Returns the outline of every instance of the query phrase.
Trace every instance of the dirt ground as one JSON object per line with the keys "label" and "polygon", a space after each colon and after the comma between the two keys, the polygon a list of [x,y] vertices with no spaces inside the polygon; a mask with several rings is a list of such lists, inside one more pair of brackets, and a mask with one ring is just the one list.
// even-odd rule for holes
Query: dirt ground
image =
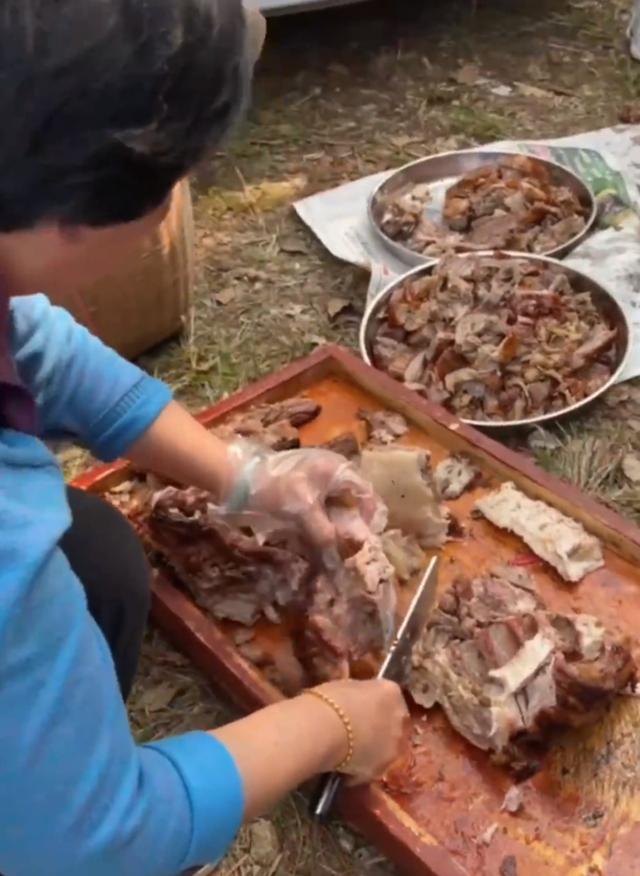
{"label": "dirt ground", "polygon": [[[195,181],[199,276],[197,303],[183,340],[155,352],[144,364],[173,384],[180,398],[197,409],[329,339],[354,345],[367,279],[356,270],[334,261],[296,219],[290,205],[297,197],[428,154],[505,137],[544,137],[611,125],[637,96],[640,66],[628,58],[624,38],[630,0],[431,0],[421,3],[376,2],[273,21],[256,82],[251,115],[227,150],[202,169]],[[624,387],[579,422],[552,433],[536,433],[527,446],[540,462],[639,520],[640,511],[640,388]],[[376,853],[363,846],[344,829],[319,830],[309,825],[302,797],[293,797],[271,818],[245,831],[227,861],[216,871],[227,876],[319,876],[323,874],[384,874],[393,872]],[[230,716],[206,683],[153,632],[146,642],[140,677],[130,706],[133,725],[141,739],[214,724]],[[344,299],[344,306],[333,319],[335,299]]]}

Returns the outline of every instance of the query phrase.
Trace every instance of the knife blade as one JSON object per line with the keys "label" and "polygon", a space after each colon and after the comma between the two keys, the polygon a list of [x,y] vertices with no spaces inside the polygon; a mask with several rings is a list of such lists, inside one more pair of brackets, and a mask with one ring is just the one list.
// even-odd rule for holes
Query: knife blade
{"label": "knife blade", "polygon": [[[401,685],[406,682],[410,670],[413,647],[421,634],[433,609],[437,593],[439,558],[435,556],[430,562],[417,588],[414,596],[380,668],[376,678],[392,680]],[[344,778],[340,773],[330,773],[322,779],[311,802],[311,812],[314,818],[323,821],[328,817]]]}

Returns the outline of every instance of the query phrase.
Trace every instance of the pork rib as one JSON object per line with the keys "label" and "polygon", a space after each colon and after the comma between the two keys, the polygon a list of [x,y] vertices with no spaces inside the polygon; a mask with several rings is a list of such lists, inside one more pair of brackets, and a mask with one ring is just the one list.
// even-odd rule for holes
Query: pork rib
{"label": "pork rib", "polygon": [[415,700],[428,709],[439,702],[455,730],[479,748],[492,753],[495,759],[521,769],[531,764],[531,745],[542,748],[549,744],[554,727],[578,727],[596,722],[613,696],[634,681],[636,668],[627,643],[607,632],[593,616],[575,614],[561,614],[548,611],[525,572],[504,566],[475,579],[459,579],[443,596],[414,652],[410,690]]}
{"label": "pork rib", "polygon": [[518,490],[512,482],[505,482],[499,490],[483,497],[476,502],[475,508],[495,526],[515,533],[528,545],[535,554],[555,568],[562,578],[570,582],[578,582],[589,573],[603,567],[604,561],[601,544],[597,538],[587,533],[581,524],[541,501],[531,499]]}

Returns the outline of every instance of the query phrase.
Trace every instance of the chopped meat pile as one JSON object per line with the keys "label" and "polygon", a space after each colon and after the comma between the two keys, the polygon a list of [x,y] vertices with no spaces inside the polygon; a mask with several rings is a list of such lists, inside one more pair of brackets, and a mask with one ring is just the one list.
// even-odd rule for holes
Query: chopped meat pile
{"label": "chopped meat pile", "polygon": [[576,195],[567,186],[555,184],[546,165],[531,157],[513,156],[496,163],[478,168],[459,179],[446,193],[441,223],[436,223],[426,216],[424,208],[430,199],[429,185],[419,184],[387,200],[380,222],[382,230],[391,238],[413,250],[429,256],[438,257],[448,252],[488,249],[506,249],[521,252],[548,253],[568,242],[584,229],[586,211]]}
{"label": "chopped meat pile", "polygon": [[477,481],[481,474],[480,470],[473,464],[469,458],[463,455],[454,455],[444,460],[436,466],[434,473],[435,481],[439,495],[444,499],[454,500],[458,498]]}
{"label": "chopped meat pile", "polygon": [[300,445],[299,428],[314,420],[321,413],[321,406],[309,398],[297,397],[278,402],[259,405],[230,417],[220,426],[216,427],[211,431],[224,440],[231,440],[238,436],[259,442],[274,450],[297,449]]}
{"label": "chopped meat pile", "polygon": [[395,289],[380,315],[372,349],[373,364],[434,402],[439,403],[466,419],[477,421],[513,421],[561,410],[592,395],[610,379],[615,368],[617,329],[609,325],[592,301],[590,293],[575,290],[565,272],[555,266],[504,256],[451,256],[442,260],[430,273],[410,279]]}
{"label": "chopped meat pile", "polygon": [[415,536],[404,534],[401,530],[391,529],[383,532],[381,538],[385,555],[392,565],[399,581],[403,583],[407,582],[415,575],[424,568],[425,561],[424,552]]}
{"label": "chopped meat pile", "polygon": [[548,745],[553,728],[578,727],[596,722],[614,695],[622,691],[634,679],[636,669],[627,644],[606,631],[598,620],[588,615],[549,612],[524,572],[504,567],[472,580],[458,580],[443,596],[414,652],[410,690],[415,700],[427,709],[439,702],[454,728],[474,745],[519,770],[535,767],[531,759]]}
{"label": "chopped meat pile", "polygon": [[581,524],[541,501],[532,500],[517,489],[512,482],[503,483],[498,491],[488,494],[476,502],[475,508],[494,525],[518,535],[536,555],[551,565],[565,581],[576,583],[588,574],[604,566],[602,547],[598,539],[586,532]]}
{"label": "chopped meat pile", "polygon": [[[327,575],[295,522],[283,522],[265,514],[224,512],[207,492],[195,488],[181,489],[149,477],[136,488],[132,481],[109,497],[116,504],[127,500],[127,510],[145,543],[191,593],[196,603],[215,618],[243,625],[233,633],[238,649],[288,694],[296,693],[303,685],[346,676],[370,676],[376,669],[382,652],[390,644],[395,624],[396,584],[408,582],[424,565],[423,545],[441,544],[447,526],[432,479],[428,453],[387,446],[408,431],[407,421],[400,415],[380,410],[360,415],[367,424],[369,466],[374,465],[380,488],[393,500],[391,528],[383,496],[368,524],[342,493],[327,499],[326,510],[335,527],[340,563]],[[281,451],[300,446],[299,428],[319,415],[321,407],[310,399],[299,397],[287,401],[260,405],[232,417],[214,431],[227,440],[240,435]],[[361,466],[361,447],[356,433],[339,433],[321,446],[349,458],[357,468]],[[256,639],[256,623],[263,621],[282,624],[291,636],[274,654]],[[400,513],[394,484],[411,492],[415,500],[408,515]],[[402,458],[395,456],[385,476],[383,459],[400,451]],[[408,523],[407,532],[399,526]]]}
{"label": "chopped meat pile", "polygon": [[[147,524],[151,545],[191,592],[196,602],[215,617],[252,625],[262,616],[273,622],[285,622],[293,632],[295,654],[306,674],[308,684],[345,676],[379,657],[393,632],[396,574],[383,549],[380,533],[369,530],[354,510],[340,505],[328,510],[336,528],[343,563],[330,577],[318,570],[295,525],[274,524],[270,527],[254,515],[225,515],[206,492],[193,488],[182,490],[170,486],[156,495]],[[384,524],[385,514],[374,516]]]}

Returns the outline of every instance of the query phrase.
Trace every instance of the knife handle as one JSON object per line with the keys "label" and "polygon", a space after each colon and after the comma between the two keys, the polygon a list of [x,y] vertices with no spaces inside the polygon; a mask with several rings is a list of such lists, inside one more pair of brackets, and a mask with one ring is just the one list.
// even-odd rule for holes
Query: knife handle
{"label": "knife handle", "polygon": [[336,797],[343,783],[343,776],[338,773],[331,773],[322,778],[311,800],[311,813],[313,817],[319,821],[325,821],[329,815]]}

